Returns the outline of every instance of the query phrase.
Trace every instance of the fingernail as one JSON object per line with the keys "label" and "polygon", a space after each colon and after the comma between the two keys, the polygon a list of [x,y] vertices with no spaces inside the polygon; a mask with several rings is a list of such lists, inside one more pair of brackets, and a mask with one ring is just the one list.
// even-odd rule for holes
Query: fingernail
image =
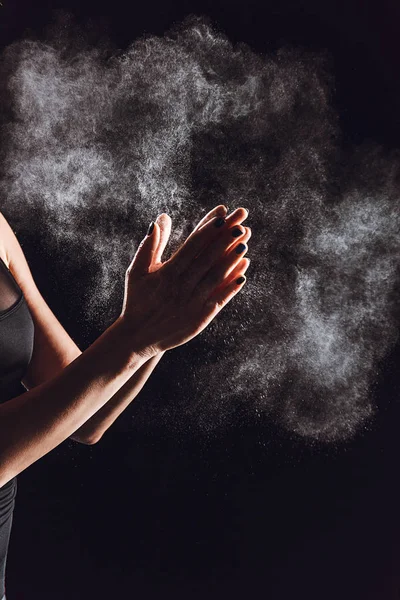
{"label": "fingernail", "polygon": [[154,222],[150,222],[152,223],[150,224],[147,232],[147,236],[150,236],[152,233],[154,229]]}
{"label": "fingernail", "polygon": [[215,227],[220,227],[225,223],[225,219],[221,217],[219,218],[215,221]]}
{"label": "fingernail", "polygon": [[237,285],[238,284],[240,284],[244,282],[245,281],[245,277],[242,276],[240,277],[236,280]]}
{"label": "fingernail", "polygon": [[246,245],[242,243],[241,243],[236,247],[235,252],[238,254],[242,253],[246,249]]}
{"label": "fingernail", "polygon": [[238,228],[234,229],[233,228],[232,234],[233,238],[234,236],[235,238],[240,236],[241,234],[242,236],[242,231]]}

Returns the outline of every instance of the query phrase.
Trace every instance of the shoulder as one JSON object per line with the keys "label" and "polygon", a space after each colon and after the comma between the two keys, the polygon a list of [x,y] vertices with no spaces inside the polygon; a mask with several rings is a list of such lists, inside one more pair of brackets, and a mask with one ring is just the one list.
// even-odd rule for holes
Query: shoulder
{"label": "shoulder", "polygon": [[11,226],[2,212],[0,212],[0,248],[1,256],[17,282],[24,294],[26,299],[30,299],[34,301],[38,299],[39,292],[33,279],[31,271],[22,248]]}

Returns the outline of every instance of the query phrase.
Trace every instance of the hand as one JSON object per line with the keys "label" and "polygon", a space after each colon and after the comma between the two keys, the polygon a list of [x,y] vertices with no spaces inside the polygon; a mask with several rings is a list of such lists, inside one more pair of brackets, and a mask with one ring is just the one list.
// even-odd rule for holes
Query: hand
{"label": "hand", "polygon": [[[171,232],[171,220],[167,213],[159,214],[152,232],[143,239],[126,273],[124,302],[120,318],[131,331],[140,334],[151,355],[182,345],[200,333],[244,285],[245,280],[238,284],[237,279],[243,276],[251,262],[242,256],[247,252],[247,247],[239,254],[234,251],[240,244],[244,244],[251,238],[251,229],[240,224],[248,217],[247,210],[241,207],[225,218],[226,208],[220,205],[208,213],[198,224],[183,244],[171,258],[163,263],[161,259]],[[232,235],[232,231],[241,232],[237,238]],[[216,227],[218,221],[222,226]]]}

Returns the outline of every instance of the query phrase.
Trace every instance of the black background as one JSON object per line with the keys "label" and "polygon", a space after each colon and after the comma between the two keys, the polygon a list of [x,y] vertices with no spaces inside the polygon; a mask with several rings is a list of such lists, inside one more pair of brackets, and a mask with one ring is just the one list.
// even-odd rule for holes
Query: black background
{"label": "black background", "polygon": [[[8,561],[6,583],[8,600],[41,600],[135,598],[248,598],[325,600],[400,599],[399,441],[398,430],[400,424],[398,363],[398,347],[384,361],[374,395],[380,409],[371,428],[342,447],[306,447],[267,427],[234,429],[216,439],[183,439],[149,425],[148,431],[126,433],[113,426],[97,445],[90,447],[67,441],[18,476],[18,493]],[[400,144],[400,38],[398,34],[400,7],[394,2],[318,1],[296,2],[226,1],[126,3],[121,0],[37,2],[3,0],[0,10],[0,43],[2,47],[30,32],[42,35],[54,19],[54,9],[69,10],[80,24],[105,32],[121,49],[142,33],[160,34],[190,13],[207,15],[233,41],[245,41],[257,52],[272,51],[287,42],[312,49],[329,49],[336,81],[333,98],[345,137],[350,143],[370,139],[394,148]],[[86,338],[80,328],[80,320],[61,304],[40,265],[40,255],[33,253],[34,240],[20,239],[44,297],[83,350]],[[151,394],[151,379],[159,376],[156,371],[146,386],[146,394]],[[174,370],[173,378],[186,376]]]}

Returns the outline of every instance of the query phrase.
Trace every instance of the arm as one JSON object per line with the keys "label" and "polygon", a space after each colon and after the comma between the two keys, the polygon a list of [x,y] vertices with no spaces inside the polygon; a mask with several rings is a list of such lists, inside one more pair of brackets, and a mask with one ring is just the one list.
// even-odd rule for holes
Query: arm
{"label": "arm", "polygon": [[[23,266],[24,277],[20,277],[18,282],[25,293],[35,324],[35,339],[33,355],[27,371],[22,382],[26,388],[30,389],[47,381],[59,373],[81,354],[81,351],[62,326],[38,292],[30,299],[29,290],[35,285],[19,245],[8,224],[0,212],[5,228],[10,238],[8,244],[13,244],[13,255],[19,255],[19,261]],[[161,352],[149,359],[103,407],[69,437],[77,442],[91,445],[98,442],[104,433],[139,393],[148,379],[164,353]],[[170,220],[160,217],[156,220],[160,228],[160,238],[154,260],[161,264],[161,257],[169,237],[171,225]],[[218,213],[218,207],[202,219],[197,227],[204,225]]]}
{"label": "arm", "polygon": [[93,444],[98,442],[104,433],[114,422],[140,392],[164,353],[163,351],[152,357],[133,374],[130,378],[112,398],[71,436],[71,439],[88,444]]}
{"label": "arm", "polygon": [[[34,344],[32,356],[26,372],[21,382],[27,390],[35,389],[61,375],[67,367],[76,361],[83,353],[71,338],[53,313],[38,289],[32,275],[22,249],[12,229],[0,211],[0,251],[3,259],[15,278],[23,293],[34,323]],[[118,395],[113,394],[110,407],[100,412],[96,419],[92,420],[91,415],[82,423],[85,427],[78,427],[79,433],[73,428],[69,437],[81,443],[92,444],[110,426],[122,411],[139,392],[163,354],[144,360],[142,365],[138,365],[138,371],[129,373],[129,378]],[[55,400],[55,410],[58,405]]]}
{"label": "arm", "polygon": [[[225,234],[211,246],[208,257],[191,264],[205,246],[204,240],[216,238],[215,222],[225,221],[217,217],[222,207],[217,207],[202,219],[184,245],[167,263],[169,269],[167,276],[162,276],[147,288],[145,282],[143,291],[137,292],[137,280],[133,288],[138,298],[150,298],[159,310],[159,298],[170,298],[170,285],[178,299],[180,281],[171,281],[176,278],[177,263],[187,268],[194,266],[192,277],[194,283],[198,271],[208,276],[202,279],[201,294],[192,301],[190,297],[186,302],[192,302],[190,316],[189,337],[186,329],[187,311],[183,308],[179,314],[173,314],[171,319],[167,308],[167,317],[162,313],[163,307],[161,303],[161,322],[170,335],[171,340],[163,342],[165,347],[157,343],[144,344],[144,350],[139,350],[140,359],[145,357],[141,364],[135,365],[136,356],[133,350],[133,370],[123,385],[118,385],[108,401],[113,400],[107,408],[104,402],[88,415],[67,437],[83,443],[95,443],[140,391],[166,349],[185,343],[198,334],[218,312],[238,291],[245,278],[235,279],[249,265],[248,259],[241,259],[232,249],[240,233],[244,242],[251,237],[251,230],[238,225],[246,216],[244,209],[237,209],[226,221]],[[12,234],[14,244],[12,257],[18,256],[18,266],[13,273],[25,296],[35,322],[35,340],[33,357],[22,382],[27,388],[41,384],[79,361],[81,352],[59,323],[36,288],[28,266],[14,234]],[[131,267],[135,265],[135,276],[142,271],[147,281],[153,280],[162,265],[161,257],[170,233],[170,220],[167,214],[157,218],[156,239],[146,237],[140,246]],[[142,322],[140,302],[134,296],[133,315],[126,310],[129,288],[131,281],[129,269],[125,281],[125,294],[123,312],[127,314],[127,321],[132,318],[135,323]],[[183,332],[175,330],[171,337],[170,330],[174,319],[183,328]],[[151,285],[157,290],[167,281],[166,293],[152,294]],[[131,330],[138,348],[143,341],[135,338],[137,327]],[[214,270],[206,270],[221,257]],[[214,286],[224,278],[227,285]],[[192,325],[190,319],[201,319]],[[143,243],[149,247],[142,249]],[[184,283],[185,299],[187,294]],[[210,296],[210,289],[215,292]]]}
{"label": "arm", "polygon": [[[227,218],[213,218],[202,227],[198,227],[174,256],[163,264],[155,260],[160,252],[160,227],[153,222],[126,272],[124,301],[120,317],[86,350],[78,356],[56,376],[35,388],[0,405],[0,487],[69,437],[106,404],[149,359],[167,350],[183,345],[201,333],[219,312],[240,290],[246,278],[240,275],[248,269],[249,261],[238,256],[234,239],[239,228],[244,240],[251,236],[239,223],[247,216],[245,210],[240,208]],[[26,295],[27,303],[36,316],[46,307],[34,283],[21,248],[3,225],[0,232],[6,232],[6,250],[12,254],[15,277]],[[35,313],[36,300],[40,306]]]}
{"label": "arm", "polygon": [[110,400],[116,393],[145,362],[152,354],[146,354],[147,347],[142,341],[139,333],[134,337],[128,332],[122,319],[118,318],[93,344],[64,369],[60,374],[46,382],[0,405],[0,486],[2,486],[61,443],[70,436]]}
{"label": "arm", "polygon": [[[34,301],[28,298],[27,283],[20,280],[20,286],[24,285],[24,293],[28,301],[35,326],[33,354],[26,373],[21,382],[28,391],[58,375],[79,356],[83,353],[69,335],[41,296]],[[103,434],[139,393],[164,353],[162,352],[148,359],[126,383],[110,400],[107,404],[69,437],[74,441],[85,444],[94,444],[101,438]]]}
{"label": "arm", "polygon": [[[27,390],[34,388],[59,374],[82,353],[62,326],[57,320],[57,325],[47,332],[35,326],[35,339],[33,356],[22,382]],[[98,442],[104,433],[140,392],[164,353],[160,352],[146,361],[108,402],[69,437],[76,442],[91,445]]]}
{"label": "arm", "polygon": [[[82,352],[66,331],[46,302],[37,287],[22,249],[12,229],[2,213],[0,211],[0,250],[8,267],[22,290],[34,323],[34,346],[32,356],[26,372],[21,382],[27,390],[31,390],[61,374],[63,370],[80,356]],[[160,353],[151,358],[140,367],[102,409],[69,436],[74,441],[86,444],[92,444],[98,441],[104,433],[141,390],[164,353]]]}
{"label": "arm", "polygon": [[[165,352],[161,352],[146,361],[108,402],[69,437],[73,440],[77,442],[89,445],[97,443],[105,432],[115,421],[122,412],[126,409],[139,393],[142,389],[156,366]],[[67,339],[71,348],[74,343],[64,329],[64,334],[55,340],[53,330],[53,341],[60,350],[53,357],[53,361],[41,363],[46,365],[46,371],[42,373],[41,379],[38,378],[38,373],[35,373],[35,385],[33,385],[31,370],[30,385],[28,385],[28,376],[24,376],[23,383],[26,388],[30,389],[50,379],[62,371],[68,364],[65,359],[61,364],[57,359],[56,356],[63,357],[63,346]],[[37,356],[43,356],[44,349],[48,347],[48,343],[40,346],[41,352],[38,351]],[[82,353],[76,345],[75,358]]]}

